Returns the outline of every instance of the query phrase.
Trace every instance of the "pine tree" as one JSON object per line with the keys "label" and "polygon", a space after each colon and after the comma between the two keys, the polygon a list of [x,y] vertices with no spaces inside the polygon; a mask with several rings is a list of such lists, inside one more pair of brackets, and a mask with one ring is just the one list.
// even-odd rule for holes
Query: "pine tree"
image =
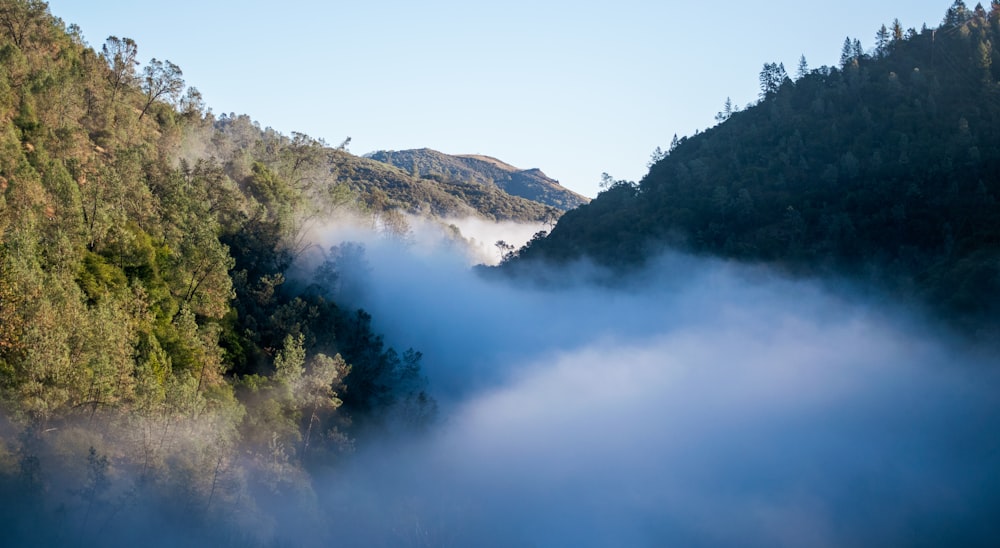
{"label": "pine tree", "polygon": [[840,63],[841,67],[845,67],[849,64],[853,57],[853,53],[852,42],[850,37],[846,37],[843,45],[840,59]]}
{"label": "pine tree", "polygon": [[892,42],[898,42],[904,40],[904,31],[900,21],[897,17],[893,22],[891,27],[892,37]]}
{"label": "pine tree", "polygon": [[647,169],[651,168],[657,163],[663,160],[668,154],[662,150],[658,145],[651,154],[650,160],[647,164]]}
{"label": "pine tree", "polygon": [[[715,118],[717,122],[723,122],[727,120],[732,114],[734,112],[732,102],[730,97],[727,98],[724,104],[723,110],[716,114]],[[659,147],[657,147],[657,151],[659,151]]]}
{"label": "pine tree", "polygon": [[973,12],[976,19],[981,20],[986,20],[987,14],[984,8],[981,3],[977,3],[975,7]]}
{"label": "pine tree", "polygon": [[883,24],[876,34],[876,57],[883,57],[887,54],[890,37],[889,29]]}
{"label": "pine tree", "polygon": [[801,55],[799,61],[796,76],[798,80],[808,75],[809,71],[808,65],[805,55]]}
{"label": "pine tree", "polygon": [[967,7],[963,0],[955,0],[952,6],[947,10],[943,23],[944,26],[951,27],[962,25],[969,20],[971,16]]}
{"label": "pine tree", "polygon": [[769,95],[777,92],[781,86],[788,78],[786,71],[784,67],[783,63],[765,63],[760,74],[761,98],[764,99]]}

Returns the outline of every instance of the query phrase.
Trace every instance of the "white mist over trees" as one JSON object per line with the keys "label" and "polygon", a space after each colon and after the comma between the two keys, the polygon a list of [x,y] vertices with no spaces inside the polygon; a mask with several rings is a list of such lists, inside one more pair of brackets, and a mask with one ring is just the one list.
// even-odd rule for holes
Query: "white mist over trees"
{"label": "white mist over trees", "polygon": [[[869,154],[867,144],[816,167],[831,194],[792,207],[786,196],[751,194],[765,185],[726,176],[722,185],[703,186],[712,164],[739,146],[718,145],[721,153],[690,157],[710,133],[655,150],[650,176],[686,159],[672,188],[604,176],[602,196],[555,222],[554,210],[428,171],[428,180],[350,153],[298,132],[287,137],[244,116],[210,114],[194,88],[183,97],[180,67],[154,59],[138,72],[136,42],[111,36],[99,55],[38,0],[0,0],[0,221],[0,538],[5,546],[183,546],[840,545],[985,544],[998,537],[1000,373],[996,357],[901,304],[872,289],[857,288],[821,269],[825,281],[789,281],[775,267],[739,265],[641,244],[628,233],[651,227],[629,205],[660,203],[655,219],[680,219],[691,213],[673,209],[689,191],[705,210],[737,222],[785,220],[754,244],[789,244],[808,265],[824,264],[823,240],[854,252],[866,242],[848,216],[814,215],[850,186],[909,199],[895,208],[875,200],[864,208],[907,255],[921,194],[937,194],[939,183],[895,189],[878,177],[857,181],[867,165],[919,168],[921,158],[941,153],[949,174],[991,167],[985,118],[957,112],[928,127],[924,115],[911,117],[915,131],[890,140],[873,131],[872,142],[899,143],[900,154]],[[880,97],[912,86],[944,113],[955,83],[903,62],[883,26],[884,58],[847,39],[844,69],[818,69],[791,83],[781,62],[764,65],[761,103],[741,111],[727,101],[714,134],[803,111],[785,99],[792,89],[829,89],[835,73],[845,94],[885,59],[903,65],[877,78]],[[951,300],[988,304],[996,277],[993,180],[984,175],[951,186],[962,224],[933,222],[927,236],[955,277],[935,280]],[[970,11],[958,0],[945,20],[952,35],[923,31],[910,45],[929,44],[939,60],[946,42],[975,53],[975,87],[986,97],[996,85],[986,31],[1000,33],[1000,3]],[[596,236],[606,257],[642,256],[632,268],[565,259],[561,265],[527,262],[518,242],[547,243],[543,228]],[[784,131],[791,154],[750,154],[806,173],[815,158],[804,139],[839,125],[839,115],[814,131]],[[746,226],[709,223],[693,233],[732,258]],[[895,128],[900,112],[921,113],[923,102],[888,100]],[[928,147],[927,127],[950,128],[951,145]],[[989,244],[973,263],[954,259],[970,243]],[[469,264],[497,259],[493,247],[509,262],[502,271]],[[896,260],[907,285],[926,276]],[[811,102],[808,112],[840,113],[832,104]],[[873,123],[879,110],[845,109]],[[829,240],[804,232],[808,216]],[[732,137],[742,148],[773,139]],[[514,172],[487,156],[465,158]]]}
{"label": "white mist over trees", "polygon": [[320,482],[319,496],[349,540],[360,544],[646,546],[677,544],[762,546],[785,545],[907,545],[933,537],[976,543],[998,533],[993,521],[1000,503],[991,471],[999,445],[989,428],[1000,415],[999,383],[990,359],[973,355],[903,313],[841,289],[783,280],[764,271],[668,254],[622,287],[611,289],[591,281],[601,273],[585,264],[547,274],[559,287],[531,288],[474,276],[446,253],[412,255],[384,241],[367,245],[366,305],[378,319],[376,327],[404,345],[420,340],[426,373],[443,406],[442,421],[424,439],[388,440],[359,454],[345,472]]}

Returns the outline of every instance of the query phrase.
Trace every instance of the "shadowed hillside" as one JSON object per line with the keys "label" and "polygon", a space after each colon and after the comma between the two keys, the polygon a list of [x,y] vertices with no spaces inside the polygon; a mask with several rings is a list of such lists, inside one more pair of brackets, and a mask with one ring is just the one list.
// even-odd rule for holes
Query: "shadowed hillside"
{"label": "shadowed hillside", "polygon": [[761,102],[745,110],[720,113],[721,124],[695,136],[679,140],[638,184],[617,180],[592,202],[566,214],[548,238],[535,240],[519,253],[522,262],[541,259],[564,261],[586,256],[622,269],[644,262],[650,250],[665,246],[749,262],[763,262],[797,274],[847,276],[928,306],[939,316],[970,331],[992,332],[1000,317],[1000,91],[1000,4],[994,3],[991,11],[967,9],[957,1],[938,30],[881,29],[877,48],[865,51],[857,40],[846,39],[840,66],[801,71],[794,82],[780,65],[767,63],[761,73]]}

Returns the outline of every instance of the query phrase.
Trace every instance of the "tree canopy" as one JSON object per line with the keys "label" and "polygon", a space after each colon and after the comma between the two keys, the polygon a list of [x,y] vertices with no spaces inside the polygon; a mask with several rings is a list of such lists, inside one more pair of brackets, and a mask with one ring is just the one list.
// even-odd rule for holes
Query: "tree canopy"
{"label": "tree canopy", "polygon": [[795,81],[784,80],[780,64],[767,63],[761,73],[761,102],[723,118],[718,126],[677,142],[636,187],[610,186],[594,201],[564,215],[548,237],[530,243],[507,268],[516,270],[519,262],[540,259],[563,261],[586,255],[619,269],[639,264],[664,246],[746,261],[763,262],[792,274],[845,276],[892,294],[901,300],[926,306],[938,318],[986,340],[1000,325],[1000,238],[999,225],[1000,167],[1000,66],[992,60],[1000,55],[1000,12],[995,2],[990,12],[969,10],[958,0],[948,11],[941,29],[905,32],[894,21],[892,33],[879,31],[880,46],[868,55],[856,40],[845,38],[841,66],[802,71]]}
{"label": "tree canopy", "polygon": [[[417,351],[398,352],[374,332],[366,311],[340,307],[318,284],[288,282],[287,274],[310,218],[360,208],[350,187],[330,171],[331,159],[342,153],[304,135],[284,136],[242,117],[213,115],[194,88],[186,88],[180,67],[166,60],[139,61],[139,47],[131,38],[110,36],[96,52],[37,0],[0,0],[0,505],[26,511],[0,517],[6,540],[16,545],[61,545],[101,533],[121,544],[137,544],[121,538],[127,512],[166,508],[192,523],[215,523],[221,535],[232,535],[241,519],[265,519],[283,505],[308,500],[310,467],[332,465],[371,429],[429,421],[435,404],[426,393]],[[42,527],[56,513],[80,527]]]}

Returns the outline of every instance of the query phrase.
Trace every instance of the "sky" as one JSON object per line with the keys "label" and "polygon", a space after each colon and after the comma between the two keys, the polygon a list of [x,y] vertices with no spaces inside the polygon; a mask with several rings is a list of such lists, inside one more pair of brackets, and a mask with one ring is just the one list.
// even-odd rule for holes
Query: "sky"
{"label": "sky", "polygon": [[350,2],[299,0],[275,1],[176,1],[142,6],[125,0],[51,0],[50,10],[68,24],[79,24],[87,41],[97,49],[109,35],[130,37],[139,44],[139,60],[168,59],[181,67],[187,84],[198,88],[214,112],[244,114],[285,134],[297,130],[335,145],[350,137],[352,153],[429,147],[450,154],[487,154],[524,169],[538,168],[571,189],[589,196],[596,195],[603,171],[618,179],[639,180],[655,147],[667,148],[673,135],[685,136],[710,127],[728,96],[739,106],[754,101],[759,90],[758,75],[764,62],[783,62],[791,74],[804,54],[811,67],[837,64],[844,37],[858,38],[871,49],[877,27],[898,17],[905,27],[937,26],[950,3],[944,0],[866,2],[858,0],[816,5],[795,1],[748,2],[554,1],[460,2],[451,0]]}

